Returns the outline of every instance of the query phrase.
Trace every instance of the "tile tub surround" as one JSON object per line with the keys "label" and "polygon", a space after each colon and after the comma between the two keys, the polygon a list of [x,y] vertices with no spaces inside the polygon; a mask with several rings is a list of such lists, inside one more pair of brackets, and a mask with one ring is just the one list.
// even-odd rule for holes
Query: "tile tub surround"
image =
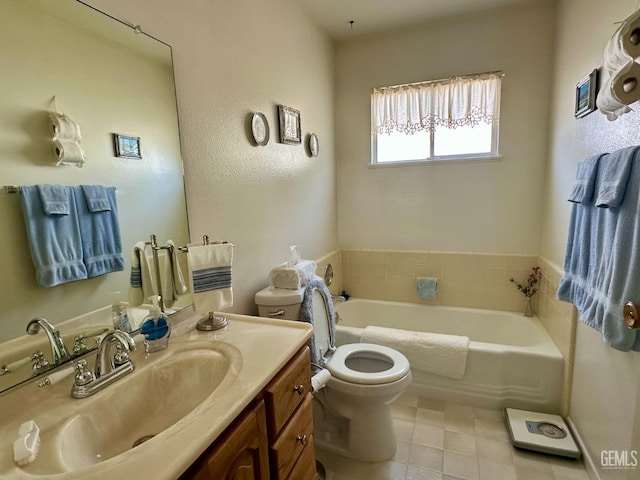
{"label": "tile tub surround", "polygon": [[393,459],[386,462],[368,463],[351,460],[317,449],[317,457],[325,467],[328,480],[540,480],[590,480],[581,462],[554,456],[516,449],[510,444],[503,417],[503,412],[419,397],[409,391],[392,404],[394,425],[398,442],[398,449]]}
{"label": "tile tub surround", "polygon": [[563,274],[563,268],[541,256],[539,262],[542,272],[542,277],[538,297],[538,317],[545,328],[564,357],[564,368],[563,397],[561,409],[561,415],[568,415],[571,392],[571,382],[573,371],[575,348],[576,329],[578,317],[576,309],[572,304],[558,300],[556,294],[559,282]]}
{"label": "tile tub surround", "polygon": [[[513,278],[522,283],[538,263],[539,259],[538,255],[496,254],[464,252],[380,250],[342,249],[342,286],[353,297],[394,301],[512,311],[524,311],[525,300],[523,296],[508,279]],[[416,290],[416,280],[417,276],[438,277],[437,299],[433,301],[425,301],[418,298]],[[535,310],[538,295],[533,297]]]}

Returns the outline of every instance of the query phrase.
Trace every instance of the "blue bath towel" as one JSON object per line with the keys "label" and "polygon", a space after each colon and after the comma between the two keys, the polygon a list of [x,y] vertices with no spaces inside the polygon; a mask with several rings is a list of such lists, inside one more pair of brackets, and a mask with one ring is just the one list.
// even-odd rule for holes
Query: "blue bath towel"
{"label": "blue bath towel", "polygon": [[[330,319],[329,332],[330,338],[335,342],[336,335],[335,324],[335,312],[330,292],[322,278],[315,276],[312,280],[308,282],[305,288],[301,305],[300,320],[311,324],[315,328],[313,314],[313,291],[318,290],[324,298],[328,307],[328,314]],[[316,354],[316,336],[312,334],[311,341],[311,363],[322,367],[324,362],[322,358],[318,358]],[[323,353],[327,352],[329,345],[324,346],[320,345],[322,349]]]}
{"label": "blue bath towel", "polygon": [[[635,156],[631,162],[625,192],[617,208],[599,208],[592,204],[573,203],[564,266],[564,275],[559,284],[558,299],[576,304],[581,321],[602,333],[603,342],[620,351],[640,350],[640,338],[635,330],[629,330],[623,320],[623,306],[628,301],[640,303],[640,221],[640,159]],[[598,174],[595,187],[596,191],[600,191],[602,176]]]}
{"label": "blue bath towel", "polygon": [[45,214],[50,215],[68,215],[70,210],[69,203],[69,187],[62,185],[48,185],[37,185],[37,187]]}
{"label": "blue bath towel", "polygon": [[94,277],[116,271],[122,271],[126,267],[122,249],[120,229],[116,199],[116,192],[114,187],[104,187],[109,203],[109,210],[93,212],[89,210],[87,199],[82,187],[72,187],[72,191],[75,198],[81,237],[83,260],[86,267],[88,279]]}
{"label": "blue bath towel", "polygon": [[107,193],[107,187],[100,185],[81,185],[81,186],[89,211],[93,213],[97,212],[110,211],[111,209],[110,202]]}
{"label": "blue bath towel", "polygon": [[596,176],[600,159],[607,156],[607,154],[599,154],[588,157],[580,162],[578,163],[576,178],[573,189],[568,198],[568,201],[580,203],[588,203],[592,201]]}
{"label": "blue bath towel", "polygon": [[47,215],[44,210],[40,194],[40,189],[36,186],[22,186],[21,191],[21,199],[28,240],[34,265],[36,270],[36,280],[38,285],[42,287],[51,287],[61,284],[87,278],[87,271],[82,259],[82,246],[77,212],[75,206],[75,199],[71,192],[71,187],[61,186],[61,190],[66,192],[67,201],[69,205],[68,214],[58,215]]}
{"label": "blue bath towel", "polygon": [[599,187],[597,191],[596,206],[604,208],[614,208],[619,206],[622,201],[626,191],[632,162],[640,151],[640,147],[629,147],[612,153],[603,158],[600,162],[598,170],[598,181]]}

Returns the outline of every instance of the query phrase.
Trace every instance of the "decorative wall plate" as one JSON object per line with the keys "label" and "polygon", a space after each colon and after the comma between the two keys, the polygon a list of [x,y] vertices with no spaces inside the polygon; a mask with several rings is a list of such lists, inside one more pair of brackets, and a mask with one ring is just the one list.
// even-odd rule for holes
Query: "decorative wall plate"
{"label": "decorative wall plate", "polygon": [[263,146],[267,144],[269,140],[269,126],[268,122],[266,118],[263,114],[259,112],[255,112],[252,117],[251,122],[251,127],[253,138],[257,145]]}
{"label": "decorative wall plate", "polygon": [[309,150],[311,154],[313,157],[317,157],[319,152],[319,142],[316,134],[314,133],[310,135],[309,140]]}

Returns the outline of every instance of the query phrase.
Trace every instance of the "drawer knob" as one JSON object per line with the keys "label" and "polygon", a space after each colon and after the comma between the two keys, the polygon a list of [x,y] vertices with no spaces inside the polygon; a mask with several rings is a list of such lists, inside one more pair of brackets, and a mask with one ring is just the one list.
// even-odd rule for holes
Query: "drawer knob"
{"label": "drawer knob", "polygon": [[305,446],[307,443],[307,435],[305,434],[301,435],[297,435],[296,439],[299,441],[302,446]]}
{"label": "drawer knob", "polygon": [[293,389],[295,391],[300,395],[303,395],[305,391],[305,388],[303,384],[299,384],[301,385],[294,386]]}

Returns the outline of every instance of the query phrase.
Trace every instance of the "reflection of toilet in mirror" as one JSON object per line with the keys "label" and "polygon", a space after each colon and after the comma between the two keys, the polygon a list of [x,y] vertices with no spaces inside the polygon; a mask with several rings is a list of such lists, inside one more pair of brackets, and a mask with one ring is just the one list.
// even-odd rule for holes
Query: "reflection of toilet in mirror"
{"label": "reflection of toilet in mirror", "polygon": [[363,343],[335,346],[335,315],[329,291],[321,279],[317,277],[306,286],[298,290],[281,289],[268,287],[255,294],[260,316],[309,321],[315,327],[311,342],[312,372],[329,377],[325,387],[314,392],[314,441],[318,446],[355,460],[375,462],[391,459],[396,452],[396,442],[390,408],[390,403],[397,399],[408,386],[411,380],[411,373],[408,359],[399,352],[385,346]]}

